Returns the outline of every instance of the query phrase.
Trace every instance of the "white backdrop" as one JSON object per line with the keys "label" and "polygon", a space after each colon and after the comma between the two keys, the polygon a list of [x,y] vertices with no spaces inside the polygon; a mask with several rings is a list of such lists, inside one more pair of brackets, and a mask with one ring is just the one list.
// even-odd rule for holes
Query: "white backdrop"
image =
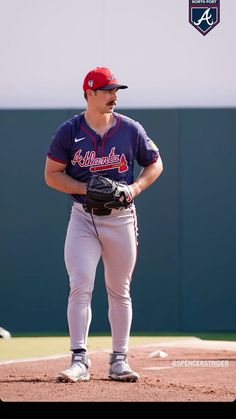
{"label": "white backdrop", "polygon": [[119,92],[119,107],[153,107],[157,108],[170,107],[236,107],[236,0],[221,0],[221,22],[206,36],[201,35],[188,21],[188,0],[117,0],[113,2],[105,0],[0,0],[0,108],[54,108],[83,107],[85,104],[81,88],[84,76],[90,69],[99,65],[110,67],[122,82],[129,84],[129,89]]}

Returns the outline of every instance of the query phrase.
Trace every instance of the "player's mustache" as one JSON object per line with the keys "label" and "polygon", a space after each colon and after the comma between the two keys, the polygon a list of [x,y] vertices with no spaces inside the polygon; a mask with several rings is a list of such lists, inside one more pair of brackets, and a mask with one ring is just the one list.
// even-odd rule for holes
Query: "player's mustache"
{"label": "player's mustache", "polygon": [[109,101],[107,104],[107,106],[115,106],[116,105],[116,101]]}

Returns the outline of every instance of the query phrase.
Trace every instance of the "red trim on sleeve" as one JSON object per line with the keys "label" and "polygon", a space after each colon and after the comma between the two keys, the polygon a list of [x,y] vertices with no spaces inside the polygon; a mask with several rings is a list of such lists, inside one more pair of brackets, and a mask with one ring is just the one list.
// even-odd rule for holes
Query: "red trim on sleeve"
{"label": "red trim on sleeve", "polygon": [[142,167],[146,167],[154,163],[158,160],[159,156],[160,155],[157,156],[150,162],[144,166]]}
{"label": "red trim on sleeve", "polygon": [[52,154],[49,153],[47,154],[48,158],[49,158],[54,161],[64,164],[68,164],[68,162],[66,162],[54,157]]}

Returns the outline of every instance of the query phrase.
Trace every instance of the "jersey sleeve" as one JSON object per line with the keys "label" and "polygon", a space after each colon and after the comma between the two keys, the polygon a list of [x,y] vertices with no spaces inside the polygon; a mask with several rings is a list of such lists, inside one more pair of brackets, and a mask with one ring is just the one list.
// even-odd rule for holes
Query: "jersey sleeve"
{"label": "jersey sleeve", "polygon": [[51,143],[47,156],[51,159],[56,161],[60,163],[66,164],[70,162],[70,154],[71,134],[71,130],[69,122],[65,122],[58,128],[54,134],[53,134]]}
{"label": "jersey sleeve", "polygon": [[159,150],[155,143],[149,137],[143,127],[139,124],[138,125],[138,129],[137,146],[136,159],[139,165],[145,167],[153,163],[158,159],[159,155]]}

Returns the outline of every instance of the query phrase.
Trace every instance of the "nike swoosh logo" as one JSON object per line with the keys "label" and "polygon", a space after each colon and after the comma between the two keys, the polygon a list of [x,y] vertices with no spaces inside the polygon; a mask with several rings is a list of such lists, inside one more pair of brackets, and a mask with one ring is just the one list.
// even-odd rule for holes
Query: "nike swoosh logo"
{"label": "nike swoosh logo", "polygon": [[81,138],[76,138],[75,137],[74,142],[78,142],[83,140],[87,137],[83,137]]}

